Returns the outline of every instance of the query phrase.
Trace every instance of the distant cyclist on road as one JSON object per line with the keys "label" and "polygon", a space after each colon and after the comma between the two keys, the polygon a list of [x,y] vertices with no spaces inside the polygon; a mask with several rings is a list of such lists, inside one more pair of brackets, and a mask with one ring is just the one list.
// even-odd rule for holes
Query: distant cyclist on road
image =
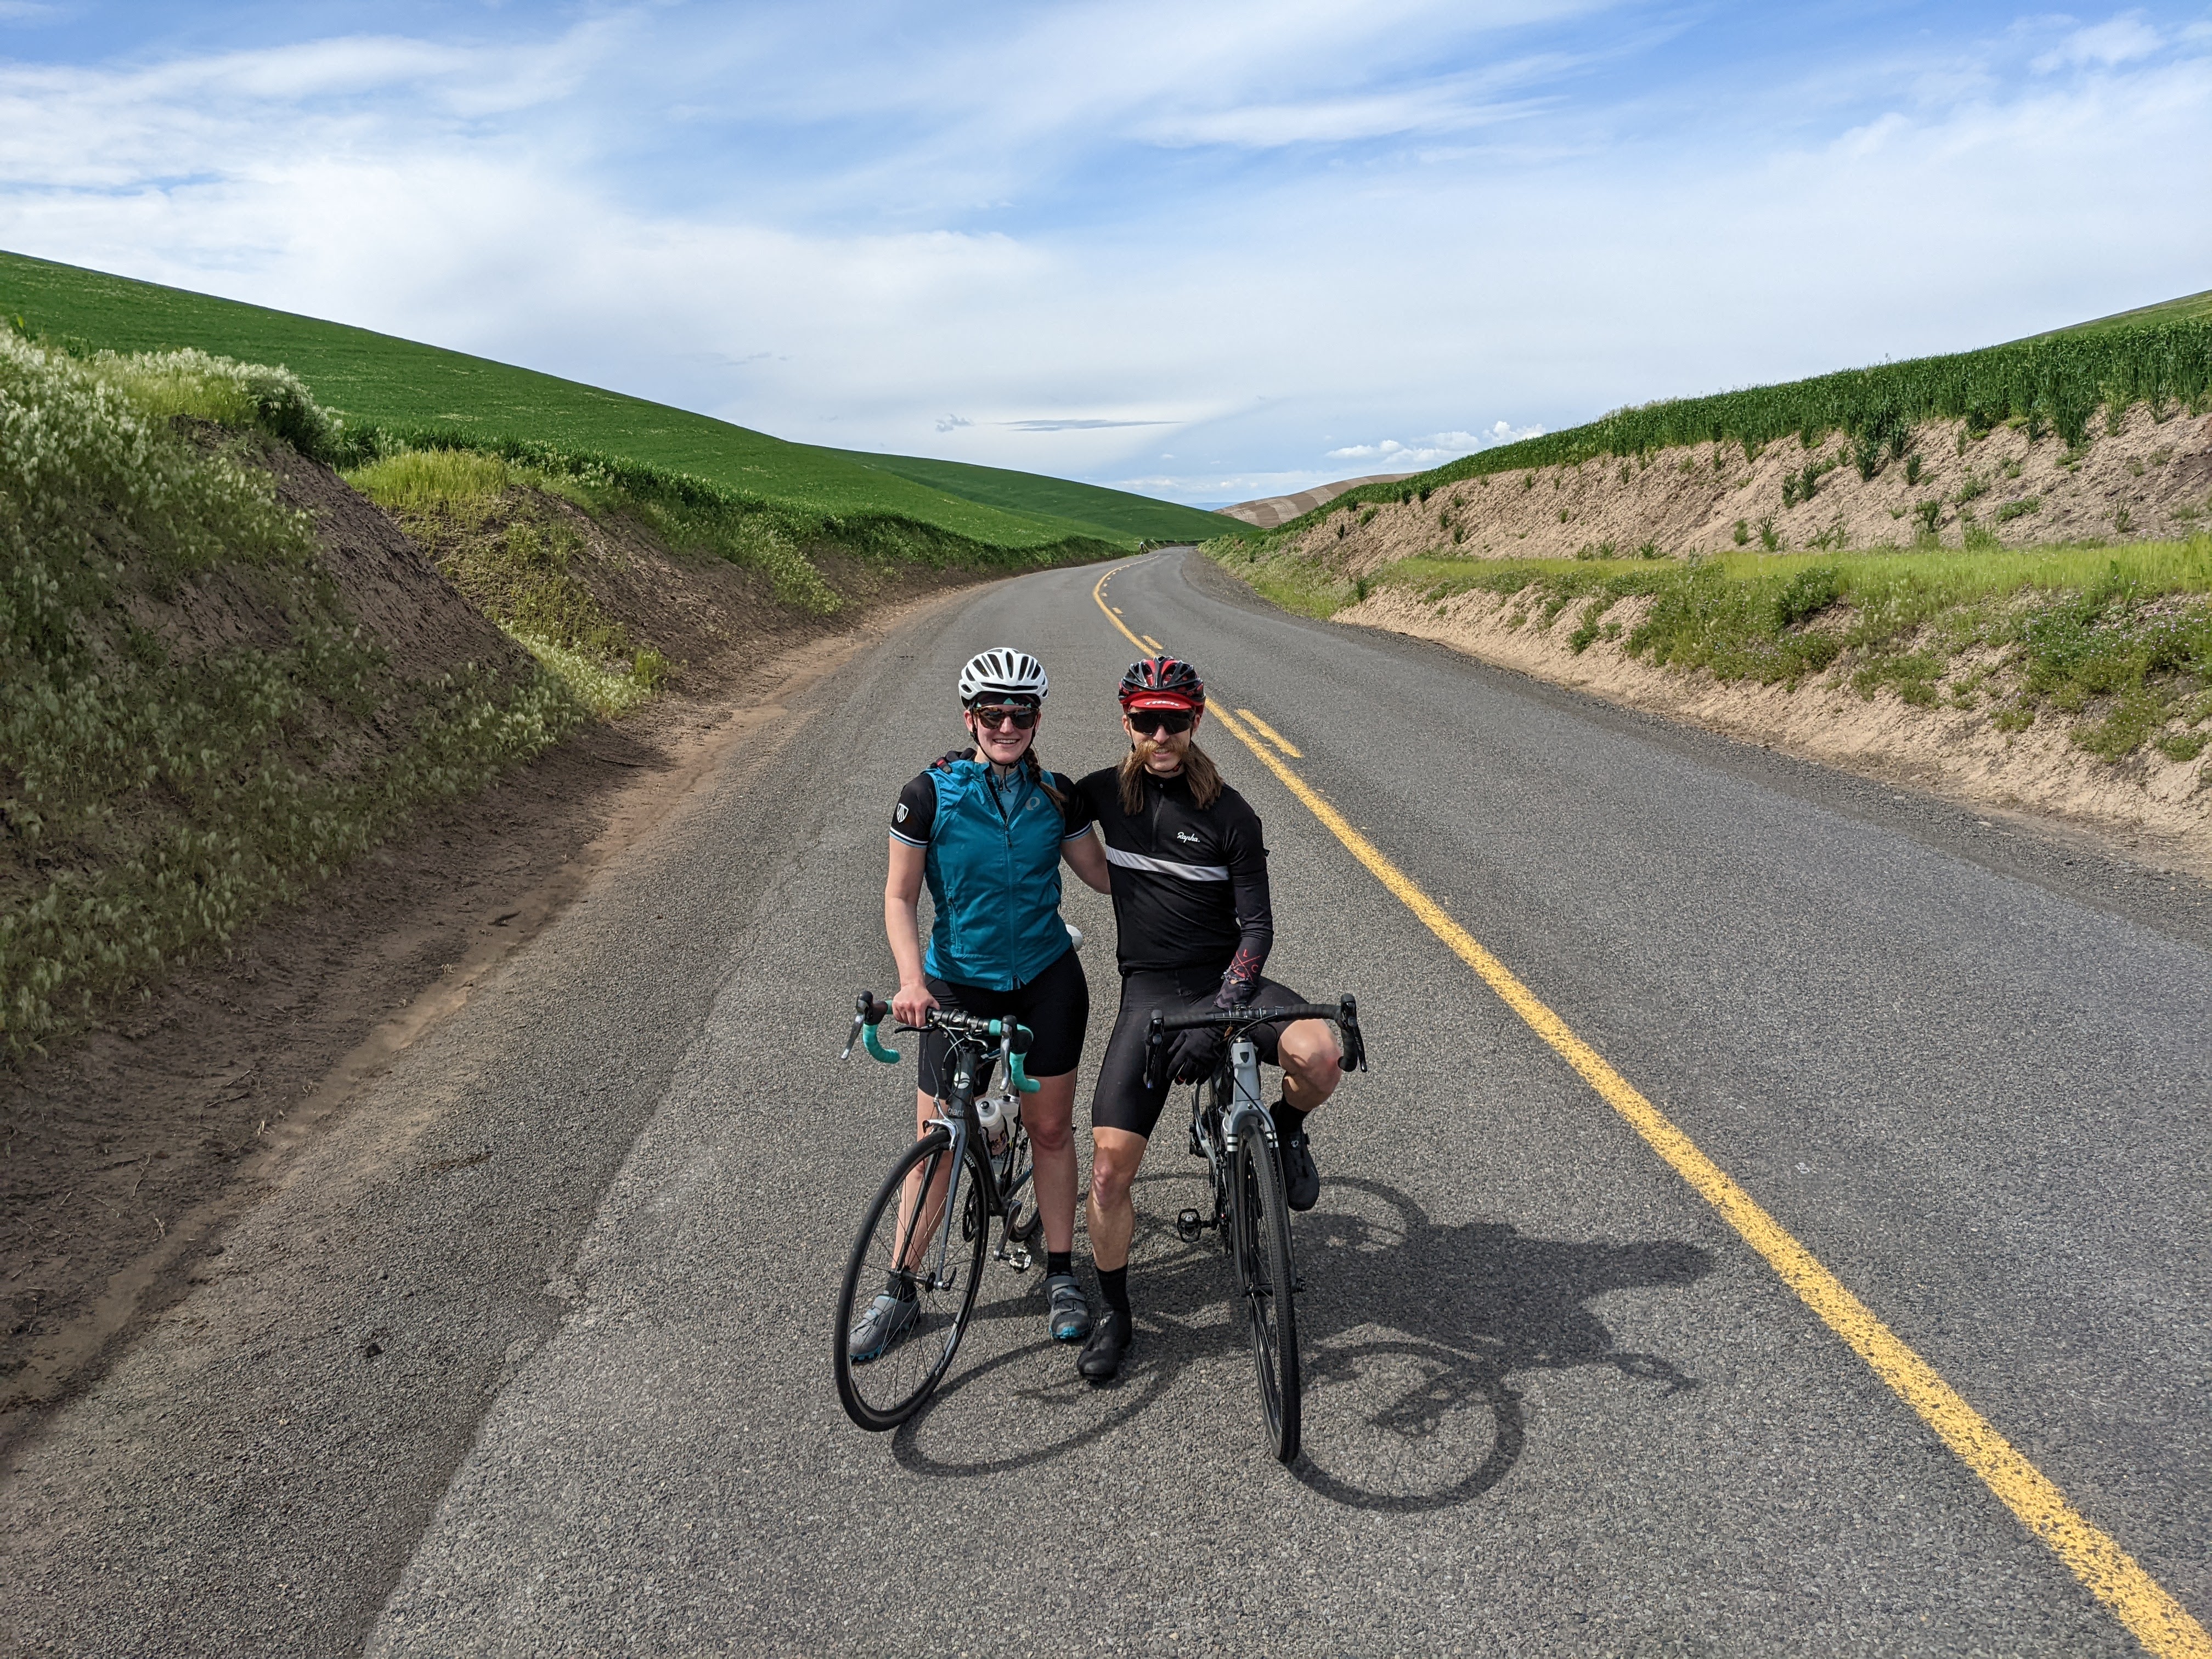
{"label": "distant cyclist on road", "polygon": [[[1151,1013],[1304,1001],[1297,993],[1261,976],[1274,930],[1261,819],[1194,741],[1204,715],[1205,686],[1189,664],[1163,655],[1134,663],[1121,682],[1120,698],[1131,748],[1119,765],[1089,774],[1075,786],[1084,816],[1097,817],[1111,873],[1123,994],[1094,1095],[1092,1171],[1087,1212],[1090,1243],[1106,1309],[1079,1358],[1080,1374],[1099,1382],[1113,1377],[1127,1358],[1133,1339],[1126,1265],[1134,1224],[1130,1188],[1173,1080],[1210,1076],[1224,1044],[1219,1030],[1188,1029],[1176,1033],[1152,1088],[1143,1085],[1144,1048]],[[1320,1191],[1304,1120],[1332,1094],[1341,1077],[1334,1036],[1324,1021],[1249,1029],[1262,1060],[1284,1068],[1284,1097],[1271,1109],[1282,1148],[1287,1201],[1294,1210],[1311,1209]]]}
{"label": "distant cyclist on road", "polygon": [[[901,981],[890,1006],[898,1023],[920,1026],[933,1006],[1016,1019],[1034,1033],[1024,1065],[1041,1086],[1020,1108],[1035,1158],[1036,1199],[1046,1239],[1048,1324],[1055,1341],[1080,1342],[1092,1331],[1091,1311],[1071,1265],[1078,1176],[1072,1123],[1075,1076],[1089,1018],[1088,984],[1060,913],[1061,858],[1094,890],[1109,890],[1106,860],[1067,779],[1042,769],[1032,744],[1049,681],[1034,656],[1003,647],[977,653],[961,672],[957,690],[974,749],[943,758],[906,785],[891,812],[884,917]],[[911,1290],[892,1284],[855,1323],[848,1338],[854,1362],[872,1361],[908,1334],[917,1312]],[[919,1042],[918,1128],[935,1118],[950,1041],[933,1030]],[[926,954],[918,938],[918,896],[926,879],[934,904],[934,923]]]}

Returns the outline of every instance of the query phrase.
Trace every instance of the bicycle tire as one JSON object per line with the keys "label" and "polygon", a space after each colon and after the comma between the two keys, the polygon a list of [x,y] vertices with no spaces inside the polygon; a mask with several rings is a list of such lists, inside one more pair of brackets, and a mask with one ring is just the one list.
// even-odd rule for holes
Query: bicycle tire
{"label": "bicycle tire", "polygon": [[1240,1136],[1232,1178],[1232,1232],[1240,1300],[1253,1345],[1263,1418],[1273,1455],[1285,1465],[1296,1461],[1301,1441],[1301,1370],[1297,1346],[1293,1270],[1290,1248],[1289,1214],[1277,1149],[1255,1132]]}
{"label": "bicycle tire", "polygon": [[[833,1319],[833,1370],[842,1404],[855,1425],[874,1432],[895,1429],[918,1412],[936,1389],[953,1360],[974,1309],[988,1245],[988,1224],[954,1227],[958,1241],[951,1253],[952,1266],[965,1255],[965,1283],[939,1291],[918,1288],[916,1299],[923,1304],[909,1335],[870,1362],[854,1362],[848,1337],[861,1311],[881,1291],[899,1255],[900,1200],[908,1176],[937,1162],[951,1172],[951,1136],[941,1127],[930,1130],[896,1161],[871,1203],[848,1257]],[[982,1191],[972,1156],[959,1193],[946,1196],[964,1207],[981,1205]],[[935,1251],[943,1237],[942,1210],[928,1237],[928,1249]],[[933,1168],[923,1173],[923,1191],[938,1178]]]}

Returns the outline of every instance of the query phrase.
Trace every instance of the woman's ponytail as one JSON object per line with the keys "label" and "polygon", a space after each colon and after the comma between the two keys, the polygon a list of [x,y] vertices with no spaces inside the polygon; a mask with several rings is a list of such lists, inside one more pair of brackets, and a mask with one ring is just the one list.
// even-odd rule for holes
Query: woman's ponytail
{"label": "woman's ponytail", "polygon": [[1024,757],[1030,781],[1042,791],[1064,816],[1068,804],[1067,796],[1056,784],[1052,775],[1042,769],[1035,753],[1033,744]]}

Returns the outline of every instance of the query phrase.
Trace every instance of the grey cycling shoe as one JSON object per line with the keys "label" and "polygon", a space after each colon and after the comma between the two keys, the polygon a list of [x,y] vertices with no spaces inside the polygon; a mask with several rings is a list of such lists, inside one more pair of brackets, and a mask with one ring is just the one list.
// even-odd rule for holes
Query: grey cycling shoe
{"label": "grey cycling shoe", "polygon": [[1073,1273],[1053,1274],[1045,1280],[1049,1330],[1054,1341],[1065,1344],[1084,1341],[1091,1334],[1093,1323],[1090,1305]]}
{"label": "grey cycling shoe", "polygon": [[1286,1203],[1293,1212],[1309,1212],[1317,1201],[1320,1188],[1320,1176],[1311,1153],[1308,1135],[1303,1129],[1286,1136],[1278,1135]]}
{"label": "grey cycling shoe", "polygon": [[920,1301],[914,1297],[902,1298],[887,1292],[879,1294],[855,1322],[848,1334],[848,1357],[853,1364],[863,1364],[874,1361],[905,1338],[911,1331],[919,1318]]}

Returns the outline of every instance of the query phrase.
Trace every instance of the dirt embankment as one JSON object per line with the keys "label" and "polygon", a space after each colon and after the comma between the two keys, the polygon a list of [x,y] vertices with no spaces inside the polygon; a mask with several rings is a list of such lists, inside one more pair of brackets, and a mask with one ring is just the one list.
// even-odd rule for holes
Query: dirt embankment
{"label": "dirt embankment", "polygon": [[2212,750],[2179,763],[2148,747],[2118,765],[2083,750],[2063,726],[2046,722],[2023,731],[2002,728],[1997,702],[1966,693],[1970,677],[1990,674],[1995,665],[1977,657],[1959,661],[1932,706],[1913,706],[1886,689],[1869,698],[1849,688],[1852,663],[1846,654],[1832,674],[1795,689],[1685,673],[1634,659],[1623,647],[1650,601],[1626,599],[1607,612],[1617,637],[1593,639],[1577,653],[1570,645],[1580,606],[1564,606],[1551,620],[1522,598],[1470,591],[1432,603],[1402,587],[1384,587],[1334,618],[1436,641],[1488,661],[1620,703],[1706,726],[1816,760],[1988,805],[2052,817],[2095,832],[2139,861],[2212,879],[2212,792],[2204,791]]}
{"label": "dirt embankment", "polygon": [[2212,522],[2212,416],[2172,415],[2161,421],[2139,404],[2110,432],[2100,419],[2078,450],[2049,433],[2032,441],[2024,425],[2001,425],[1977,439],[1959,422],[1923,422],[1895,459],[1885,450],[1874,477],[1862,478],[1849,439],[1833,434],[1808,450],[1794,436],[1768,445],[1751,460],[1734,441],[1494,474],[1439,487],[1425,501],[1342,507],[1296,538],[1291,550],[1354,577],[1418,554],[1515,558],[1680,554],[1762,547],[1764,529],[1779,550],[1909,546],[1929,534],[1954,548],[1981,531],[2008,547],[2076,540],[2186,537]]}
{"label": "dirt embankment", "polygon": [[[179,1293],[232,1215],[269,1189],[301,1138],[555,915],[599,867],[647,831],[736,744],[781,713],[781,700],[875,636],[891,616],[976,574],[817,554],[817,562],[846,605],[828,621],[776,605],[765,576],[710,555],[684,556],[619,515],[599,518],[556,496],[517,489],[467,532],[497,538],[514,526],[562,526],[563,572],[632,642],[660,651],[674,665],[670,690],[619,722],[596,721],[484,789],[428,813],[314,891],[168,976],[151,996],[108,1009],[86,1030],[0,1073],[0,1444],[23,1431],[133,1325]],[[425,678],[471,662],[521,677],[533,672],[528,655],[440,573],[437,556],[329,471],[276,442],[253,446],[277,478],[281,501],[313,517],[319,574],[403,678]],[[252,588],[216,575],[180,585],[148,616],[173,652],[249,644],[283,628]],[[374,746],[374,714],[354,746]]]}

